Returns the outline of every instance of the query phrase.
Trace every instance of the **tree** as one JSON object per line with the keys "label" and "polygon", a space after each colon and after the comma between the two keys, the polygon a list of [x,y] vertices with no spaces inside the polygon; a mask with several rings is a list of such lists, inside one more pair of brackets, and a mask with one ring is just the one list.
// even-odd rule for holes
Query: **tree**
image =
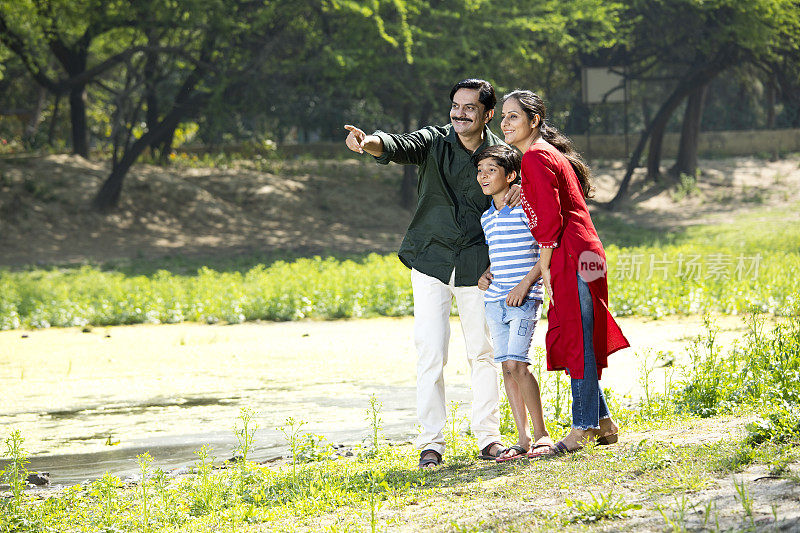
{"label": "tree", "polygon": [[116,0],[5,0],[0,3],[0,42],[17,55],[38,84],[57,97],[67,96],[69,102],[73,152],[88,159],[89,153],[89,134],[86,115],[86,87],[91,81],[131,55],[131,49],[121,51],[111,48],[105,57],[98,57],[92,53],[93,46],[98,38],[116,29],[132,27],[135,23],[137,13],[131,9],[132,3]]}
{"label": "tree", "polygon": [[[343,63],[347,71],[348,86],[355,87],[355,92],[365,98],[375,98],[387,115],[395,117],[404,132],[427,125],[440,113],[439,124],[447,119],[447,94],[454,83],[466,77],[481,77],[493,82],[500,93],[519,86],[533,87],[556,97],[566,92],[580,94],[575,90],[562,91],[575,80],[579,68],[565,69],[563,64],[576,65],[581,54],[608,44],[614,30],[613,4],[596,0],[581,0],[567,3],[549,0],[532,7],[530,2],[522,0],[494,0],[479,2],[468,0],[444,0],[437,2],[407,0],[402,9],[388,5],[380,14],[390,34],[405,36],[404,40],[383,39],[378,47],[363,47],[360,43],[377,41],[369,32],[377,32],[380,28],[363,28],[350,40],[359,46],[343,47]],[[401,203],[409,207],[415,200],[416,168],[406,165],[400,192]],[[500,123],[499,116],[491,123],[496,126]],[[345,35],[352,35],[357,29],[351,29]]]}
{"label": "tree", "polygon": [[[367,21],[377,15],[370,11],[369,17],[355,4],[334,2],[322,4],[300,0],[277,0],[270,2],[257,2],[249,0],[196,0],[177,3],[164,0],[159,9],[151,8],[147,24],[140,24],[138,37],[130,43],[134,52],[121,67],[115,86],[108,88],[109,102],[115,110],[111,136],[113,145],[112,170],[93,200],[93,206],[102,211],[118,205],[124,178],[132,165],[148,147],[161,147],[162,155],[171,144],[171,138],[180,121],[198,117],[215,107],[220,108],[232,93],[240,92],[242,87],[259,84],[273,92],[268,98],[280,99],[279,87],[270,80],[257,76],[265,72],[265,65],[277,65],[297,58],[293,53],[299,50],[307,54],[320,50],[313,41],[332,14],[345,13],[356,20]],[[239,103],[254,113],[260,113],[261,101]],[[152,30],[167,27],[169,31]]]}
{"label": "tree", "polygon": [[612,208],[626,196],[630,179],[649,140],[647,171],[648,178],[657,179],[660,173],[661,147],[666,126],[674,111],[688,98],[690,102],[683,128],[678,171],[694,174],[697,157],[697,140],[705,88],[718,75],[742,64],[761,64],[766,69],[774,68],[781,53],[798,58],[797,34],[800,27],[800,16],[795,2],[787,0],[628,0],[621,17],[626,23],[622,28],[621,40],[626,52],[630,77],[642,81],[659,81],[674,84],[672,91],[646,127],[629,161],[628,167],[617,194],[610,204]]}

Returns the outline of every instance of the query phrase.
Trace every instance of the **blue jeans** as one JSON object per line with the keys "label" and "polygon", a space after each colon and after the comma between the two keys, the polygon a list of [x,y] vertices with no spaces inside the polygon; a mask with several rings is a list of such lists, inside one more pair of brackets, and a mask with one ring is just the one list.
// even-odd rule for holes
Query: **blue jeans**
{"label": "blue jeans", "polygon": [[572,399],[572,427],[580,430],[599,429],[599,420],[611,417],[601,388],[599,384],[593,342],[593,336],[594,322],[592,297],[587,283],[578,275],[577,280],[583,333],[584,355],[584,370],[583,379],[571,379]]}
{"label": "blue jeans", "polygon": [[510,360],[531,364],[528,354],[534,330],[540,316],[542,301],[534,299],[526,299],[521,305],[516,307],[507,305],[504,300],[485,302],[485,312],[487,321],[491,334],[495,362],[499,363]]}

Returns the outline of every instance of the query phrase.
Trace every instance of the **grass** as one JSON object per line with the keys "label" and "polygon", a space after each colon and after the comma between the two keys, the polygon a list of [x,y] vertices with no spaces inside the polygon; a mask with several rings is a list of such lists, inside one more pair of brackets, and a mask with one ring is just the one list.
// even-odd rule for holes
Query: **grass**
{"label": "grass", "polygon": [[[124,264],[16,271],[0,270],[0,329],[183,322],[236,323],[253,320],[337,319],[354,317],[411,315],[413,308],[408,271],[394,255],[370,255],[350,258],[320,257],[273,260],[269,257],[243,257],[218,260],[172,258],[157,269],[152,261],[135,261]],[[597,222],[605,242],[609,264],[610,306],[615,314],[660,317],[673,314],[700,314],[711,312],[740,315],[753,309],[785,316],[798,300],[796,280],[800,277],[800,226],[782,223],[787,212],[751,214],[733,224],[690,228],[683,233],[661,234],[600,216]]]}
{"label": "grass", "polygon": [[[753,463],[762,464],[787,482],[798,483],[792,468],[800,458],[800,428],[797,414],[800,380],[792,378],[800,367],[800,319],[782,320],[768,332],[756,316],[745,341],[725,353],[716,348],[714,326],[694,341],[697,357],[676,378],[673,392],[650,394],[636,409],[625,409],[610,403],[625,436],[657,425],[681,436],[705,418],[744,412],[758,414],[743,436],[730,433],[711,445],[641,438],[613,447],[589,447],[575,454],[548,461],[519,461],[501,465],[478,460],[473,438],[464,431],[464,417],[453,405],[446,431],[448,450],[443,467],[419,471],[416,451],[407,446],[390,446],[380,438],[380,402],[373,396],[364,414],[372,438],[350,458],[321,450],[319,437],[303,433],[304,422],[289,419],[282,430],[293,455],[285,465],[274,467],[256,464],[247,459],[255,430],[254,413],[243,409],[236,429],[238,462],[221,464],[203,447],[191,475],[175,478],[153,468],[150,454],[139,455],[140,482],[127,486],[112,475],[54,493],[13,494],[0,500],[0,531],[49,531],[68,523],[75,531],[381,531],[400,528],[447,531],[532,531],[636,528],[682,530],[705,528],[723,530],[756,523],[779,527],[784,518],[777,506],[766,515],[753,487],[740,473]],[[558,398],[560,372],[542,375],[546,415],[554,438],[565,434],[567,415]],[[10,461],[3,475],[11,487],[25,472],[25,454],[20,434],[14,432],[5,442]],[[727,484],[733,505],[720,511],[723,500],[704,491]],[[507,441],[515,437],[513,427],[505,427]],[[720,392],[709,395],[711,385]]]}
{"label": "grass", "polygon": [[[570,529],[570,525],[606,524],[654,512],[659,504],[671,521],[687,520],[686,513],[680,514],[669,503],[675,498],[688,498],[726,478],[729,472],[718,466],[740,444],[731,438],[710,446],[699,445],[673,446],[655,441],[620,446],[614,451],[592,448],[560,460],[499,466],[475,459],[472,439],[461,439],[455,452],[460,457],[433,471],[416,469],[416,452],[407,447],[382,447],[377,454],[362,453],[353,458],[328,459],[299,464],[294,468],[272,468],[250,462],[228,468],[201,455],[193,474],[177,479],[167,478],[164,473],[143,471],[143,481],[128,487],[112,476],[45,496],[26,495],[19,511],[29,528],[18,531],[42,531],[68,522],[77,530],[110,531],[304,531],[382,531],[402,526],[417,529],[468,531]],[[754,460],[764,462],[778,453],[797,459],[797,447],[782,451],[771,445],[760,446]],[[753,498],[742,481],[738,481],[748,512],[752,514]],[[670,424],[683,424],[692,419],[674,418]]]}

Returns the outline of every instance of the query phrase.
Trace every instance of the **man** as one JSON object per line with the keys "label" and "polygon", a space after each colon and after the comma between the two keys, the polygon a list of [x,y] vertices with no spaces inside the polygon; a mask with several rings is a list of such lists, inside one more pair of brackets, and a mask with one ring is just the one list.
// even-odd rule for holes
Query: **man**
{"label": "man", "polygon": [[[415,321],[414,334],[418,356],[417,371],[417,409],[422,432],[415,442],[420,452],[420,468],[441,464],[445,446],[443,431],[447,417],[445,403],[443,373],[450,334],[449,317],[453,297],[455,297],[464,335],[473,391],[471,429],[477,438],[481,458],[493,459],[505,450],[500,443],[498,407],[499,389],[484,313],[483,296],[476,283],[489,265],[488,250],[480,223],[480,216],[488,207],[489,202],[478,186],[472,155],[488,146],[503,142],[487,128],[494,114],[496,99],[493,86],[485,80],[467,79],[456,84],[451,91],[450,124],[398,135],[379,132],[368,135],[357,127],[348,125],[346,144],[354,152],[372,154],[381,165],[390,162],[419,165],[418,201],[415,213],[398,253],[400,260],[411,269]],[[519,204],[519,187],[515,185],[506,200],[511,206]]]}

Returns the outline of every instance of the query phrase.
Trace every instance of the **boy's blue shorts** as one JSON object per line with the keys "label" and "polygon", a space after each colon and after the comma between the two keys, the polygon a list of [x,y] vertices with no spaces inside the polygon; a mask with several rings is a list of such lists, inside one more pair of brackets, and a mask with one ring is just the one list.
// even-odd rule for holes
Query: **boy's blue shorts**
{"label": "boy's blue shorts", "polygon": [[485,302],[486,318],[491,334],[495,362],[500,362],[512,360],[530,364],[531,360],[528,354],[534,330],[541,315],[542,301],[537,299],[526,299],[521,306],[515,307],[507,305],[504,300]]}

